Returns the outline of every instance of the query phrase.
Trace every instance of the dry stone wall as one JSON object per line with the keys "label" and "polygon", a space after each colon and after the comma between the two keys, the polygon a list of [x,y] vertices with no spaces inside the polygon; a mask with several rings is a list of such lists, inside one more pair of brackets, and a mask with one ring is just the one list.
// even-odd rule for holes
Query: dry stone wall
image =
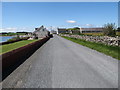
{"label": "dry stone wall", "polygon": [[61,34],[63,36],[71,37],[85,40],[88,41],[95,42],[99,43],[97,42],[102,43],[108,45],[116,46],[120,46],[120,37],[117,36],[117,37],[101,36],[92,36],[82,35],[84,36],[79,35],[75,35],[63,34],[65,35]]}

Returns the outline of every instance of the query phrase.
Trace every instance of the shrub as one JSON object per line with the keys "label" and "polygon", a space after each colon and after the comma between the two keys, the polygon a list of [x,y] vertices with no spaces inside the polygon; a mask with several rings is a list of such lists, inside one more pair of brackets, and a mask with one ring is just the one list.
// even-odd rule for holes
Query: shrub
{"label": "shrub", "polygon": [[20,40],[20,37],[14,37],[11,39],[7,40],[7,42],[16,41],[16,40]]}
{"label": "shrub", "polygon": [[107,36],[116,36],[116,28],[115,23],[113,24],[114,23],[109,23],[104,25],[103,34]]}
{"label": "shrub", "polygon": [[14,37],[11,39],[7,40],[7,42],[11,42],[23,40],[26,40],[30,37],[22,37],[16,36],[18,37]]}

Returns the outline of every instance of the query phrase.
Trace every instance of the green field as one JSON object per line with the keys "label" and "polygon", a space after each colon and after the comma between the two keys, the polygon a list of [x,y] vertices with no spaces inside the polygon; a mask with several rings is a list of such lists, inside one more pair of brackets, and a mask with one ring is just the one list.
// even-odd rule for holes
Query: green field
{"label": "green field", "polygon": [[112,57],[117,59],[120,60],[119,53],[120,55],[120,47],[114,46],[110,46],[99,43],[91,42],[80,39],[73,38],[64,36],[61,36],[64,38],[70,40],[74,42],[82,45],[90,48],[98,51],[110,56],[112,56]]}
{"label": "green field", "polygon": [[119,36],[120,36],[120,32],[116,32],[116,35]]}
{"label": "green field", "polygon": [[37,41],[37,39],[35,40],[25,40],[13,43],[9,44],[3,45],[0,46],[0,54],[2,54],[10,51],[18,48],[24,46],[33,42]]}
{"label": "green field", "polygon": [[[81,33],[85,35],[86,35],[99,36],[104,36],[102,32],[97,32],[99,33]],[[120,32],[116,32],[116,35],[119,36],[120,36]]]}
{"label": "green field", "polygon": [[97,36],[103,36],[103,33],[83,33],[84,35],[88,35]]}

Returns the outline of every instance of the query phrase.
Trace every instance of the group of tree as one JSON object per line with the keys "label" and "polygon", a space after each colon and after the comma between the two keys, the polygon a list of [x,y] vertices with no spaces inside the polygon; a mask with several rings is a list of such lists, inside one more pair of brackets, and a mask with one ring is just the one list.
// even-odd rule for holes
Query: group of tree
{"label": "group of tree", "polygon": [[108,23],[104,25],[103,30],[103,34],[107,36],[116,36],[117,27],[116,27],[115,23]]}
{"label": "group of tree", "polygon": [[66,30],[79,30],[81,28],[77,27],[73,27],[75,28],[69,28]]}
{"label": "group of tree", "polygon": [[119,31],[120,33],[120,27],[118,27],[117,31]]}

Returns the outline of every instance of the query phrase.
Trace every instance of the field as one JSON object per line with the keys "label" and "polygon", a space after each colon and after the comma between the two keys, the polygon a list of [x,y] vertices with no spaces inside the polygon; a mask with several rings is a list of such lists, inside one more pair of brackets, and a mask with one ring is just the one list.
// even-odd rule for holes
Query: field
{"label": "field", "polygon": [[18,48],[24,46],[33,42],[37,41],[37,39],[35,40],[25,40],[13,43],[9,44],[3,45],[0,46],[0,54],[2,54],[10,51]]}
{"label": "field", "polygon": [[[88,35],[97,36],[103,36],[103,33],[83,33],[84,35]],[[119,36],[120,36],[120,32],[116,32],[116,35]]]}
{"label": "field", "polygon": [[116,35],[119,36],[120,36],[120,32],[116,32]]}
{"label": "field", "polygon": [[103,36],[103,33],[83,33],[84,35],[88,35],[99,36]]}
{"label": "field", "polygon": [[114,46],[110,46],[99,43],[91,42],[79,39],[72,38],[68,37],[62,36],[64,38],[70,40],[74,42],[82,45],[90,48],[98,51],[110,56],[112,56],[112,57],[117,59],[120,60],[119,54],[120,52],[120,47]]}

